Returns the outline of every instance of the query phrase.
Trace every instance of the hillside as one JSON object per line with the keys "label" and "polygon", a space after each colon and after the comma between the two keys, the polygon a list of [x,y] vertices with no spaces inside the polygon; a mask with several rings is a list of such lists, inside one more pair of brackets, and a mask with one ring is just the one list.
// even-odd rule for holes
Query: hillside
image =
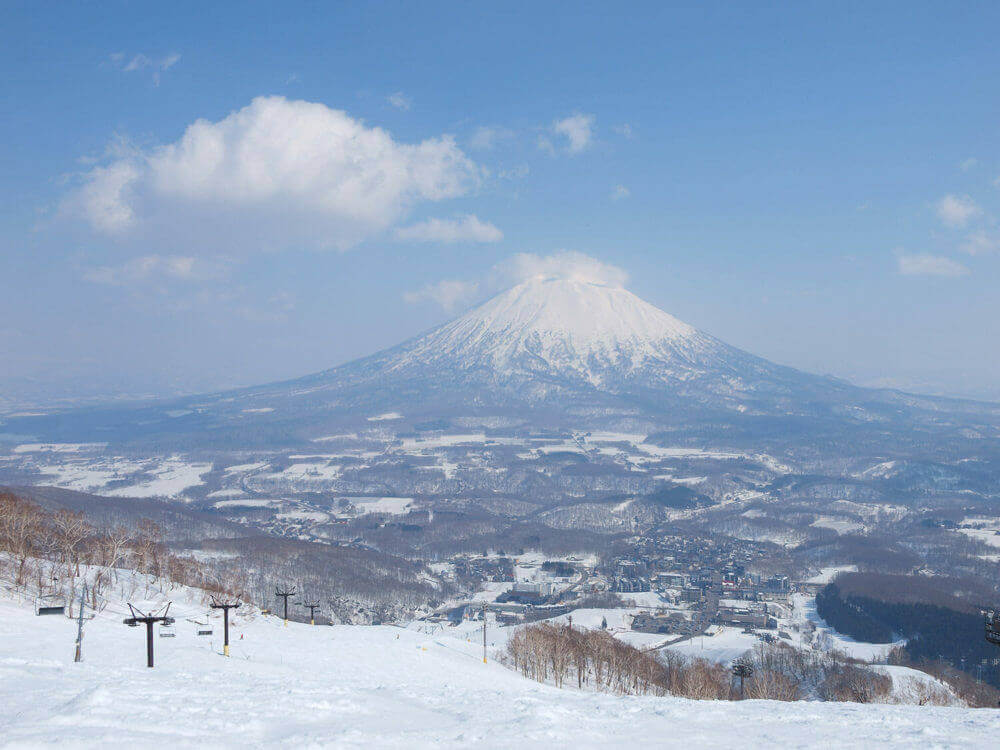
{"label": "hillside", "polygon": [[605,748],[654,743],[660,746],[725,745],[737,738],[747,746],[793,747],[834,743],[841,747],[986,746],[998,727],[994,712],[931,707],[754,701],[739,703],[624,697],[564,690],[532,682],[495,663],[482,665],[477,644],[388,627],[282,625],[277,618],[239,615],[233,631],[233,658],[219,656],[219,622],[212,637],[197,637],[192,619],[206,615],[195,591],[173,591],[176,638],[156,638],[156,669],[146,669],[143,632],[121,625],[122,607],[111,608],[86,626],[83,664],[72,663],[75,623],[59,617],[36,617],[31,608],[4,595],[0,602],[0,702],[0,729],[7,744],[89,747],[142,743],[180,747],[284,745],[354,747],[554,747]]}
{"label": "hillside", "polygon": [[41,441],[173,446],[183,450],[215,448],[256,449],[305,444],[330,433],[389,422],[391,427],[417,430],[453,419],[485,418],[499,424],[524,424],[536,429],[594,429],[637,418],[650,423],[650,431],[684,429],[687,434],[723,437],[729,442],[793,437],[798,442],[865,434],[867,440],[914,441],[924,433],[965,439],[970,428],[995,437],[1000,419],[998,406],[859,388],[842,381],[775,364],[725,343],[669,315],[623,288],[567,278],[536,277],[517,285],[430,332],[370,356],[303,378],[234,391],[139,405],[122,405],[7,417],[3,431]]}

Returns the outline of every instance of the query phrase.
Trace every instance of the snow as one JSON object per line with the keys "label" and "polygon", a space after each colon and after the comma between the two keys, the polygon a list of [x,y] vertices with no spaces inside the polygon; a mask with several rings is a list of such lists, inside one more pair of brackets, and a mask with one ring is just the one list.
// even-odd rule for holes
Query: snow
{"label": "snow", "polygon": [[213,463],[188,463],[177,456],[162,460],[159,465],[146,471],[152,478],[128,486],[116,488],[105,493],[112,496],[137,497],[179,497],[186,489],[202,484],[202,477],[212,471]]}
{"label": "snow", "polygon": [[369,417],[366,420],[372,422],[398,420],[403,418],[402,414],[398,412],[389,412]]}
{"label": "snow", "polygon": [[823,650],[841,652],[850,657],[867,662],[884,660],[889,651],[895,647],[905,645],[905,640],[884,644],[861,642],[840,633],[828,625],[818,614],[814,597],[802,594],[794,594],[789,598],[792,605],[792,621],[811,621],[816,627],[814,645]]}
{"label": "snow", "polygon": [[282,520],[291,520],[289,521],[303,520],[317,522],[325,522],[329,520],[330,516],[326,513],[318,511],[289,511],[276,514],[276,518]]}
{"label": "snow", "polygon": [[869,479],[887,479],[900,474],[900,462],[892,460],[878,463],[861,472],[853,474],[854,478]]}
{"label": "snow", "polygon": [[968,517],[962,521],[957,531],[971,538],[979,541],[989,546],[1000,548],[1000,521],[996,518],[984,518]]}
{"label": "snow", "polygon": [[57,463],[34,463],[34,469],[42,475],[50,475],[55,477],[45,483],[74,490],[123,497],[179,497],[186,489],[203,484],[202,477],[212,471],[213,463],[190,463],[180,456],[175,456],[136,460],[113,456],[104,456],[97,458],[67,459]]}
{"label": "snow", "polygon": [[961,700],[955,696],[954,692],[950,686],[927,673],[907,667],[892,665],[876,665],[872,668],[890,677],[893,683],[892,691],[894,698],[900,702],[917,704],[924,695],[918,694],[919,688],[924,686],[945,699],[948,705],[962,705]]}
{"label": "snow", "polygon": [[830,529],[837,532],[837,534],[848,534],[859,530],[863,528],[862,524],[852,520],[841,517],[829,516],[820,516],[810,525],[813,527]]}
{"label": "snow", "polygon": [[368,497],[351,497],[347,500],[358,509],[361,514],[372,514],[376,513],[394,515],[402,515],[408,512],[413,503],[413,498],[391,497],[372,498]]}
{"label": "snow", "polygon": [[13,450],[14,453],[50,452],[57,453],[78,453],[82,451],[99,450],[105,448],[107,443],[29,443],[16,446]]}
{"label": "snow", "polygon": [[280,500],[261,498],[246,498],[235,500],[227,500],[216,502],[213,507],[217,508],[240,507],[271,507],[280,504]]}
{"label": "snow", "polygon": [[244,491],[239,489],[222,489],[208,493],[206,497],[210,498],[239,497],[245,495]]}
{"label": "snow", "polygon": [[600,367],[612,366],[632,370],[652,361],[679,361],[695,352],[714,349],[715,342],[692,327],[648,303],[623,288],[575,279],[534,277],[506,291],[415,342],[390,366],[398,368],[427,363],[446,356],[470,368],[486,367],[498,371],[514,371],[529,360],[530,367],[569,372],[596,384],[601,381]]}
{"label": "snow", "polygon": [[613,633],[617,631],[630,631],[632,620],[637,610],[633,609],[588,608],[586,609],[576,609],[569,613],[550,619],[554,623],[567,624],[571,616],[573,621],[573,627],[591,630],[600,629],[603,622],[607,622],[607,629]]}
{"label": "snow", "polygon": [[705,635],[699,635],[687,640],[666,647],[667,650],[674,651],[690,657],[702,658],[724,664],[728,664],[741,656],[761,642],[756,636],[745,634],[741,628],[721,626],[711,626]]}
{"label": "snow", "polygon": [[471,434],[446,434],[432,435],[414,438],[406,438],[402,440],[402,451],[409,453],[418,453],[423,450],[437,448],[471,444],[482,444],[486,442],[486,433],[473,433]]}
{"label": "snow", "polygon": [[819,573],[806,579],[803,583],[816,584],[829,584],[839,573],[846,572],[857,572],[858,568],[857,565],[840,565],[838,566],[831,566],[822,568]]}
{"label": "snow", "polygon": [[656,745],[662,747],[798,747],[963,748],[992,746],[999,723],[994,711],[953,708],[862,704],[698,701],[669,697],[626,697],[557,688],[531,681],[491,660],[483,665],[477,627],[461,639],[391,627],[281,625],[275,618],[234,613],[231,659],[220,655],[221,620],[212,616],[213,637],[197,637],[195,618],[204,622],[209,610],[195,601],[175,601],[176,638],[155,638],[156,668],[145,668],[144,631],[123,626],[120,606],[86,625],[82,663],[72,663],[76,623],[60,617],[35,617],[31,607],[0,599],[0,732],[6,745],[20,747],[240,747],[437,748],[441,747],[532,748],[572,747],[577,750]]}
{"label": "snow", "polygon": [[476,592],[472,597],[472,600],[478,602],[492,602],[496,600],[499,595],[511,590],[513,586],[513,582],[496,582],[488,581],[480,584],[481,590]]}
{"label": "snow", "polygon": [[341,469],[340,465],[332,465],[323,460],[319,462],[310,462],[296,463],[287,467],[281,472],[269,474],[267,478],[303,482],[321,482],[337,478],[340,474]]}
{"label": "snow", "polygon": [[655,479],[660,479],[670,481],[677,484],[681,484],[689,486],[695,486],[704,483],[709,478],[705,476],[678,477],[671,474],[659,474],[652,477]]}
{"label": "snow", "polygon": [[265,468],[269,465],[267,462],[258,462],[254,463],[250,463],[230,466],[224,469],[225,474],[244,473],[251,472]]}

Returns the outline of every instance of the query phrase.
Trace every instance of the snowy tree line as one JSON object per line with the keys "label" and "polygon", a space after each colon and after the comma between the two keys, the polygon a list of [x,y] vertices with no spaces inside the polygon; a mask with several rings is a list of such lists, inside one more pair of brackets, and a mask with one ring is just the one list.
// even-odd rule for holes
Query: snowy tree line
{"label": "snowy tree line", "polygon": [[153,522],[143,519],[131,525],[122,524],[100,528],[90,524],[81,513],[65,509],[50,511],[9,492],[0,492],[0,574],[15,590],[41,597],[59,595],[64,597],[71,616],[79,588],[86,580],[90,607],[100,609],[103,605],[103,595],[108,585],[116,582],[120,570],[133,570],[153,578],[202,589],[210,592],[240,594],[246,583],[234,574],[223,575],[193,560],[179,557],[171,553],[164,543],[161,529]]}
{"label": "snowy tree line", "polygon": [[[629,695],[667,695],[706,700],[725,700],[739,697],[739,689],[731,671],[722,664],[669,651],[658,653],[640,650],[617,639],[603,629],[589,630],[544,621],[522,628],[509,640],[505,660],[508,665],[529,678],[563,687],[568,683],[579,689],[591,689]],[[873,703],[895,702],[892,677],[872,666],[835,652],[806,651],[783,644],[761,644],[741,658],[751,671],[744,684],[744,697],[785,701],[810,700]],[[954,705],[957,701],[949,690],[933,681],[912,678],[907,686],[910,700],[923,705]]]}

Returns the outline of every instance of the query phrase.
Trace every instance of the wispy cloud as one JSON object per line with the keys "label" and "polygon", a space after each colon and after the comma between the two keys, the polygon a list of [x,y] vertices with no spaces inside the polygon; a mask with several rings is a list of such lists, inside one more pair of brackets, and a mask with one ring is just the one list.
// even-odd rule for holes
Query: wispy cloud
{"label": "wispy cloud", "polygon": [[514,131],[507,128],[496,126],[480,126],[474,132],[469,141],[469,147],[478,150],[490,150],[495,148],[502,142],[512,139],[515,135]]}
{"label": "wispy cloud", "polygon": [[552,133],[566,139],[566,152],[576,154],[585,150],[591,145],[593,138],[593,131],[595,120],[595,115],[576,113],[575,114],[554,122],[551,127]]}
{"label": "wispy cloud", "polygon": [[520,253],[496,265],[493,270],[494,279],[499,279],[502,285],[516,284],[537,277],[569,279],[623,288],[628,279],[628,274],[621,268],[580,252],[563,250],[549,255],[541,255],[530,253]]}
{"label": "wispy cloud", "polygon": [[386,98],[388,103],[397,109],[404,111],[408,111],[412,105],[412,99],[408,97],[401,92],[396,92],[391,94]]}
{"label": "wispy cloud", "polygon": [[218,260],[210,262],[187,256],[174,256],[148,255],[128,260],[120,265],[98,266],[86,270],[83,275],[84,280],[95,283],[117,286],[128,286],[148,282],[171,281],[203,281],[220,277],[225,273],[226,266]]}
{"label": "wispy cloud", "polygon": [[969,195],[961,195],[947,194],[936,203],[936,212],[941,221],[949,227],[961,227],[966,225],[969,220],[981,214],[982,210]]}
{"label": "wispy cloud", "polygon": [[968,172],[975,168],[978,164],[978,159],[971,157],[964,160],[959,164],[959,168],[964,172]]}
{"label": "wispy cloud", "polygon": [[426,285],[419,290],[404,293],[403,297],[405,301],[411,303],[432,302],[440,306],[447,312],[451,312],[458,308],[466,305],[474,299],[479,289],[478,281],[443,280],[435,283]]}
{"label": "wispy cloud", "polygon": [[624,124],[617,125],[613,127],[614,132],[622,136],[627,139],[631,139],[633,136],[633,131],[632,126],[628,123],[622,123]]}
{"label": "wispy cloud", "polygon": [[614,201],[619,201],[630,197],[631,193],[629,189],[623,185],[619,184],[611,190],[611,199]]}
{"label": "wispy cloud", "polygon": [[522,163],[511,167],[502,167],[496,170],[496,178],[500,180],[520,180],[526,178],[530,173],[530,167],[526,164]]}
{"label": "wispy cloud", "polygon": [[484,243],[497,242],[503,239],[503,232],[492,224],[481,220],[475,216],[470,214],[450,219],[433,218],[395,230],[397,239],[407,241],[452,243],[464,241]]}
{"label": "wispy cloud", "polygon": [[983,231],[978,231],[969,235],[966,239],[961,248],[965,252],[971,255],[979,255],[990,254],[1000,252],[1000,235]]}
{"label": "wispy cloud", "polygon": [[897,269],[900,274],[910,276],[960,277],[968,274],[969,270],[966,266],[950,258],[928,254],[920,254],[908,255],[902,252],[897,252]]}
{"label": "wispy cloud", "polygon": [[154,57],[141,53],[128,56],[124,53],[118,52],[109,56],[114,65],[125,72],[135,72],[146,71],[151,72],[154,85],[159,86],[162,74],[171,68],[180,61],[181,57],[180,53],[170,53],[162,57]]}

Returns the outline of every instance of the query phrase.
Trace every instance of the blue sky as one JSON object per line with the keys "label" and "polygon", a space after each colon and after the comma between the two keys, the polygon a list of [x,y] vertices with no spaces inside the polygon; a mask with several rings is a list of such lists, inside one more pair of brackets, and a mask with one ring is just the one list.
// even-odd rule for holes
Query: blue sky
{"label": "blue sky", "polygon": [[1,37],[0,236],[2,386],[9,392],[169,393],[255,383],[317,371],[396,343],[447,319],[502,284],[512,256],[573,250],[625,271],[632,291],[698,328],[775,361],[860,382],[1000,399],[1000,293],[1000,197],[998,4],[982,3],[619,4],[333,4],[176,3],[166,7],[112,2],[99,4],[8,3]]}

